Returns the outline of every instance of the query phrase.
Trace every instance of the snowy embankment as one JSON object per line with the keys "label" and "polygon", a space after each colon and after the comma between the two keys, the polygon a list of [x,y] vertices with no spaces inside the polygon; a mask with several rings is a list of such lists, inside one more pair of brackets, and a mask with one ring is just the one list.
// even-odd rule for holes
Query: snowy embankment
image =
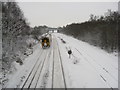
{"label": "snowy embankment", "polygon": [[[15,49],[13,54],[10,56],[9,54],[8,58],[9,56],[8,61],[10,57],[11,58],[12,58],[11,60],[11,64],[7,64],[11,66],[11,67],[7,69],[9,70],[3,69],[5,70],[1,70],[0,86],[3,87],[1,86],[5,87],[8,82],[11,82],[12,78],[14,81],[16,78],[14,80],[13,77],[14,79],[13,75],[14,76],[19,72],[21,68],[27,66],[25,64],[27,57],[29,57],[33,52],[34,50],[35,52],[36,46],[33,46],[37,44],[36,40],[32,39],[34,38],[28,37],[30,38],[27,37],[23,39],[21,40],[22,39],[18,39],[18,44],[14,46],[15,48],[13,49]],[[1,69],[6,67],[2,65],[2,68]],[[12,57],[13,55],[15,57],[13,58]]]}
{"label": "snowy embankment", "polygon": [[[58,44],[61,54],[61,55],[63,62],[64,69],[66,74],[65,75],[67,80],[65,80],[72,83],[70,83],[70,87],[77,88],[117,88],[118,86],[118,56],[113,55],[106,52],[105,51],[93,46],[89,45],[89,44],[78,40],[72,37],[57,33],[55,34],[54,34],[57,38]],[[71,49],[73,54],[73,56],[72,54],[70,59],[67,52],[68,48],[69,49]],[[62,43],[61,39],[65,41],[65,43]]]}
{"label": "snowy embankment", "polygon": [[8,89],[9,87],[16,88],[20,86],[25,78],[28,78],[26,76],[28,75],[34,65],[36,61],[39,56],[41,50],[40,49],[40,45],[38,44],[34,46],[33,49],[34,53],[30,55],[29,54],[29,58],[28,56],[23,62],[23,65],[22,66],[18,64],[20,63],[13,62],[14,65],[16,69],[16,72],[13,73],[9,75],[8,79],[9,79],[8,83],[5,83],[7,84],[2,87],[5,88],[7,87]]}

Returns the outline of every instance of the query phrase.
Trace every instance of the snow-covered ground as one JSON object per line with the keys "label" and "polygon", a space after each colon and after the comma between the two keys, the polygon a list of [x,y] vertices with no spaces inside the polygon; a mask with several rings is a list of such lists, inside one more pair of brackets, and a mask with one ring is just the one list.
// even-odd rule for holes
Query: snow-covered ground
{"label": "snow-covered ground", "polygon": [[[34,47],[33,54],[32,54],[25,60],[23,65],[21,66],[20,67],[17,63],[13,63],[16,65],[18,71],[9,77],[11,78],[8,83],[3,87],[6,88],[38,88],[42,87],[47,88],[118,88],[118,56],[113,55],[115,54],[110,54],[96,47],[92,46],[87,43],[83,42],[72,37],[68,36],[58,33],[54,33],[53,32],[52,37],[51,47],[47,49],[42,50],[40,43],[39,43],[35,46]],[[70,48],[72,52],[72,54],[69,58],[68,51]]]}
{"label": "snow-covered ground", "polygon": [[[61,34],[56,34],[58,33],[54,34],[57,38],[58,44],[59,42],[59,47],[60,49],[63,62],[65,71],[66,69],[66,77],[69,76],[68,80],[69,79],[70,79],[72,84],[71,83],[72,87],[77,88],[117,88],[118,86],[118,56],[114,56],[113,54],[110,54],[96,47],[92,46],[87,43],[83,42],[68,36]],[[68,58],[67,49],[65,48],[71,49],[73,53],[72,57],[70,58]],[[65,43],[61,43],[61,38],[67,43],[63,44]]]}

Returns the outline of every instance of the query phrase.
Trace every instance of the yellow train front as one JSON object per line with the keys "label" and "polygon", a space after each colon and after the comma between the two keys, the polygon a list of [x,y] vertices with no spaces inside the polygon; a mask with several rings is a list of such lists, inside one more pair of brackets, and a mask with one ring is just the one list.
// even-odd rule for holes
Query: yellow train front
{"label": "yellow train front", "polygon": [[42,37],[42,47],[43,49],[51,47],[50,46],[50,41],[48,37],[44,37],[43,39]]}

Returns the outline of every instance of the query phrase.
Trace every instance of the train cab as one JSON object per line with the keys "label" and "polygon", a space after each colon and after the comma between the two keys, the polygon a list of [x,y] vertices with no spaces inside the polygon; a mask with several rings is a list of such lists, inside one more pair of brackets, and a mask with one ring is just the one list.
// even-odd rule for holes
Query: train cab
{"label": "train cab", "polygon": [[41,44],[42,42],[42,47],[43,49],[51,47],[50,46],[50,42],[49,37],[43,37],[42,40]]}

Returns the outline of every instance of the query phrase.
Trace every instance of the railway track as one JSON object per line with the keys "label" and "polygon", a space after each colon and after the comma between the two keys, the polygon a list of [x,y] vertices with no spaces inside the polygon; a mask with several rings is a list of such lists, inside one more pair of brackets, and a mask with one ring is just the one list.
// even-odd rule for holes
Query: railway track
{"label": "railway track", "polygon": [[54,49],[54,56],[53,69],[53,83],[52,87],[55,88],[66,88],[66,84],[64,72],[63,67],[62,61],[60,53],[58,46],[57,40],[54,38],[54,46],[55,44]]}
{"label": "railway track", "polygon": [[19,85],[15,88],[21,88],[21,90],[23,90],[25,88],[29,89],[32,88],[66,88],[66,84],[64,72],[63,68],[62,61],[60,54],[60,52],[58,46],[57,41],[54,36],[52,40],[52,41],[51,45],[52,44],[50,48],[48,49],[41,49],[41,52],[38,54],[37,59],[35,63],[32,64],[34,64],[30,69],[28,73],[26,74],[25,78],[20,85]]}

